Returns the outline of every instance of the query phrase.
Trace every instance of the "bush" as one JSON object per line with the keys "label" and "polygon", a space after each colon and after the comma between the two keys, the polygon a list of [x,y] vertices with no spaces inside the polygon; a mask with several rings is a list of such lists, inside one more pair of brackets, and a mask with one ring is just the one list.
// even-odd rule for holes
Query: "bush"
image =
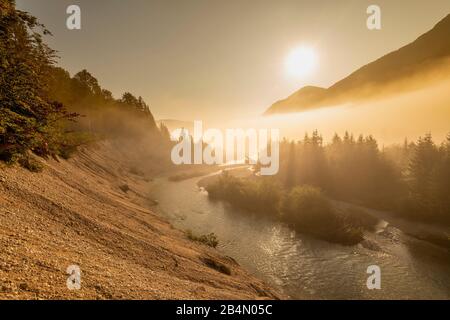
{"label": "bush", "polygon": [[376,231],[376,226],[380,220],[374,216],[373,216],[361,209],[353,208],[346,208],[345,211],[340,212],[343,218],[348,224],[353,226],[356,228],[361,228],[372,232]]}
{"label": "bush", "polygon": [[339,243],[346,245],[353,245],[358,243],[363,240],[363,233],[361,228],[350,223],[345,217],[338,214],[333,208],[329,201],[318,188],[307,186],[300,186],[294,188],[283,200],[281,206],[282,216],[283,220],[293,226],[298,230],[321,238],[328,241]]}
{"label": "bush", "polygon": [[79,146],[85,145],[94,141],[96,139],[92,135],[86,132],[75,132],[71,133],[66,133],[62,138],[55,153],[60,156],[64,159],[69,159],[77,150]]}
{"label": "bush", "polygon": [[219,243],[217,236],[213,233],[212,233],[205,235],[197,236],[193,234],[191,230],[188,230],[186,233],[187,236],[190,240],[204,244],[211,247],[216,248]]}
{"label": "bush", "polygon": [[41,172],[43,168],[43,165],[36,159],[29,155],[23,155],[18,161],[20,165],[32,172]]}
{"label": "bush", "polygon": [[235,177],[225,171],[217,180],[205,186],[206,189],[210,198],[215,199],[225,200],[235,207],[249,211],[268,214],[279,213],[279,205],[281,198],[281,188],[272,178],[265,177],[255,180],[244,179]]}
{"label": "bush", "polygon": [[270,214],[291,225],[298,230],[328,241],[348,245],[354,245],[363,240],[363,229],[372,225],[373,220],[368,217],[362,217],[350,212],[341,214],[334,209],[329,201],[322,193],[320,189],[306,185],[294,188],[286,196],[282,197],[282,189],[272,178],[262,177],[255,179],[244,179],[235,177],[225,172],[215,181],[205,186],[211,199],[225,200],[235,207],[252,212]]}
{"label": "bush", "polygon": [[291,221],[298,220],[300,217],[304,223],[308,223],[310,221],[315,221],[320,218],[328,218],[332,217],[332,209],[330,203],[323,195],[320,189],[306,185],[293,188],[291,192],[283,199],[282,210],[284,218]]}

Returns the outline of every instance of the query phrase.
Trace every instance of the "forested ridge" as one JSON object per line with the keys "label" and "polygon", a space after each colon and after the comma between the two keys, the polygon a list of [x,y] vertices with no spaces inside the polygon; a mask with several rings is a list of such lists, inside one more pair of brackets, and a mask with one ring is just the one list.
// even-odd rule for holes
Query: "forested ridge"
{"label": "forested ridge", "polygon": [[[351,133],[345,133],[343,137],[336,134],[330,143],[325,144],[321,135],[316,130],[310,135],[306,134],[303,140],[297,141],[282,140],[280,147],[280,170],[276,176],[270,177],[257,175],[250,178],[238,178],[225,171],[220,177],[205,186],[211,199],[225,200],[234,206],[251,212],[277,218],[293,226],[301,232],[306,232],[328,241],[351,245],[361,242],[364,238],[364,230],[373,231],[378,219],[360,210],[352,209],[341,210],[333,204],[333,200],[338,200],[368,208],[380,209],[400,218],[432,224],[450,226],[450,135],[439,145],[434,143],[431,135],[427,134],[416,141],[380,148],[375,138],[371,136],[360,136],[356,139]],[[258,173],[258,164],[255,169]]]}
{"label": "forested ridge", "polygon": [[342,137],[336,134],[330,143],[325,144],[321,135],[316,131],[310,136],[306,135],[302,141],[284,141],[281,146],[280,158],[281,164],[279,179],[288,188],[298,185],[309,185],[317,187],[333,198],[340,199],[379,209],[391,210],[412,218],[429,221],[450,223],[450,135],[439,145],[433,141],[431,134],[426,134],[415,142],[410,142],[406,140],[401,144],[381,148],[374,137],[361,135],[356,138],[351,134],[347,133]]}
{"label": "forested ridge", "polygon": [[147,103],[143,99],[125,91],[120,99],[115,99],[110,91],[101,87],[96,78],[85,69],[71,77],[68,72],[57,66],[57,53],[43,41],[52,34],[30,14],[16,9],[15,1],[0,0],[0,160],[9,163],[18,162],[31,170],[38,170],[39,166],[30,155],[31,153],[44,157],[69,157],[77,147],[98,137],[127,135],[130,139],[139,136],[155,141],[162,139],[168,143],[169,137],[167,129],[163,126],[159,129]]}

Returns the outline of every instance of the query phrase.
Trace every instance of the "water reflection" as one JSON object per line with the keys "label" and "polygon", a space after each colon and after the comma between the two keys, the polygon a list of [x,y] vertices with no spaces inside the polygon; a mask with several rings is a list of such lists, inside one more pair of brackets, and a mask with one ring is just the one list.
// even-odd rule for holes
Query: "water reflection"
{"label": "water reflection", "polygon": [[[172,222],[174,226],[183,230],[189,229],[198,234],[215,232],[219,239],[219,250],[232,257],[248,270],[268,282],[278,287],[293,298],[336,299],[419,299],[450,299],[450,255],[448,251],[427,243],[409,237],[394,227],[388,226],[381,232],[368,235],[368,240],[376,244],[381,250],[371,250],[362,246],[346,247],[321,241],[302,234],[297,233],[284,224],[259,215],[240,212],[221,202],[209,201],[206,191],[201,191],[196,184],[199,178],[178,182],[170,182],[164,179],[157,180],[151,194],[159,201],[158,211]],[[379,265],[382,272],[382,290],[367,290],[366,283],[368,275],[366,272],[369,265]]]}

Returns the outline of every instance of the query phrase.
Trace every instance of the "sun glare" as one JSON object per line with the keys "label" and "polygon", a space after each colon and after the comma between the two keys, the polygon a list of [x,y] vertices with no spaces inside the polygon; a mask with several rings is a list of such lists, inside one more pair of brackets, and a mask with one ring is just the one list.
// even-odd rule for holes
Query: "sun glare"
{"label": "sun glare", "polygon": [[302,46],[296,48],[290,52],[285,61],[285,66],[286,72],[289,76],[298,77],[305,77],[313,72],[317,65],[317,56],[313,48]]}

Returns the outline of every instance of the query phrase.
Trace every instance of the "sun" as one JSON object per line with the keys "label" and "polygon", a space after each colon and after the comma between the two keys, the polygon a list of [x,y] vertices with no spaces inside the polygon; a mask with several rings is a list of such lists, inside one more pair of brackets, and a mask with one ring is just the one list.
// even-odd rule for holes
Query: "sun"
{"label": "sun", "polygon": [[301,46],[294,49],[290,52],[286,58],[285,63],[285,67],[286,73],[290,76],[296,77],[300,78],[309,75],[316,69],[317,65],[317,57],[316,53],[313,48],[305,46]]}

